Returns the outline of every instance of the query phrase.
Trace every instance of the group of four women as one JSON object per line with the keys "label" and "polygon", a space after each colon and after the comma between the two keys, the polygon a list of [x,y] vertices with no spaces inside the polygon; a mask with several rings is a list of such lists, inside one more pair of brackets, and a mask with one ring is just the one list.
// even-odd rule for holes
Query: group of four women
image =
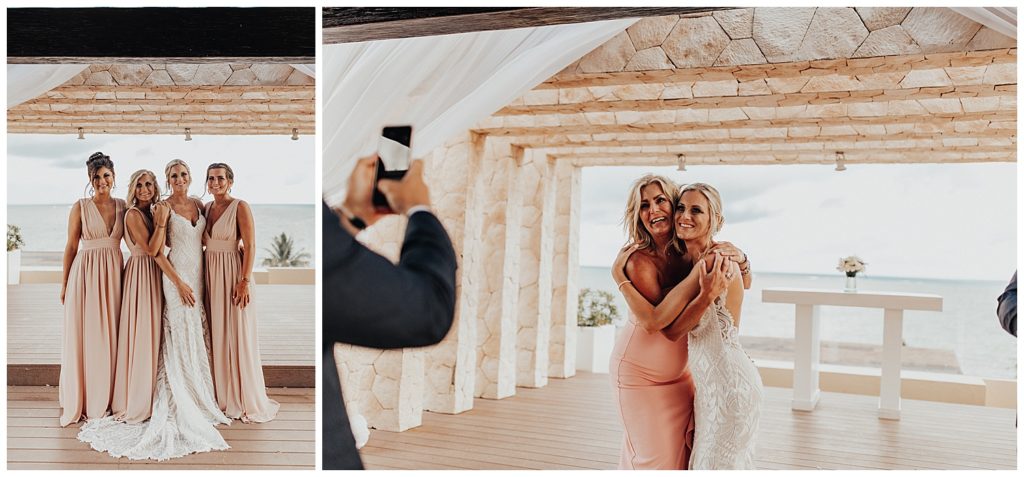
{"label": "group of four women", "polygon": [[[199,198],[188,196],[191,174],[187,163],[174,159],[164,169],[170,195],[162,202],[156,175],[147,169],[132,173],[126,200],[111,197],[116,176],[110,157],[98,152],[86,161],[92,196],[80,200],[72,207],[64,256],[61,298],[65,308],[64,335],[59,392],[62,427],[87,418],[78,437],[98,450],[135,459],[164,459],[229,447],[214,426],[239,419],[245,422],[265,422],[274,419],[280,405],[267,397],[258,346],[255,318],[250,302],[250,278],[255,260],[254,221],[248,204],[229,195],[235,177],[229,165],[217,162],[207,167],[206,184],[214,199],[204,206]],[[123,262],[120,242],[123,237],[132,256]]]}

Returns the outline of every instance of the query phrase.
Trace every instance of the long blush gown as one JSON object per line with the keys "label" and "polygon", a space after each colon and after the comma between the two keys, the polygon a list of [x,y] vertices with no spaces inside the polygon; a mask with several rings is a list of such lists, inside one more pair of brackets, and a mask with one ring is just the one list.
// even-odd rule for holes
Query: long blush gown
{"label": "long blush gown", "polygon": [[[116,419],[129,423],[139,423],[151,416],[156,379],[161,331],[161,319],[163,308],[162,273],[154,258],[132,240],[130,233],[126,231],[124,239],[131,253],[123,272],[124,281],[118,337],[116,369],[111,410]],[[150,219],[137,208],[131,207],[125,217],[134,212],[141,216],[149,229],[153,229]]]}
{"label": "long blush gown", "polygon": [[687,469],[694,436],[693,402],[695,389],[687,364],[688,358],[687,336],[673,342],[659,332],[649,333],[636,323],[636,318],[631,315],[617,337],[610,361],[610,375],[624,430],[619,469],[651,470],[658,469],[672,470]]}
{"label": "long blush gown", "polygon": [[88,419],[104,417],[110,408],[114,377],[118,324],[122,287],[122,256],[120,244],[124,229],[123,220],[125,201],[115,198],[115,223],[110,233],[97,207],[89,197],[79,200],[82,230],[81,243],[71,266],[65,295],[62,357],[59,382],[60,424],[66,426],[84,417]]}
{"label": "long blush gown", "polygon": [[[275,417],[281,405],[267,396],[258,343],[257,324],[252,302],[243,309],[233,304],[232,297],[235,284],[243,277],[242,256],[238,249],[237,212],[240,200],[235,198],[211,228],[206,238],[205,262],[208,312],[211,328],[214,388],[219,406],[226,416],[240,419],[244,422],[267,422]],[[205,207],[208,215],[212,204]]]}

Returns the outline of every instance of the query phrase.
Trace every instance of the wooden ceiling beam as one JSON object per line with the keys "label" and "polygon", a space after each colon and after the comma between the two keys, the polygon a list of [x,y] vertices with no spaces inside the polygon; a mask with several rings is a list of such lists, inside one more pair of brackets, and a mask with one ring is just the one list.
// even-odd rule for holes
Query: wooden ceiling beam
{"label": "wooden ceiling beam", "polygon": [[767,64],[613,72],[609,73],[568,74],[558,75],[538,85],[535,90],[584,87],[615,86],[638,84],[734,80],[742,82],[768,78],[790,78],[834,75],[859,76],[876,74],[903,73],[918,70],[952,67],[957,68],[1016,63],[1017,57],[1016,48],[994,50],[842,59],[805,61]]}
{"label": "wooden ceiling beam", "polygon": [[842,144],[858,145],[876,143],[898,143],[908,141],[942,143],[975,140],[980,144],[1003,143],[1016,143],[1016,136],[1014,130],[993,130],[976,132],[968,134],[947,133],[931,134],[894,134],[878,135],[794,137],[768,138],[683,139],[628,139],[630,138],[600,140],[590,139],[570,140],[565,136],[558,136],[531,138],[512,142],[515,146],[534,149],[549,148],[606,148],[611,147],[634,148],[677,147],[711,145],[745,145],[756,147],[767,145]]}
{"label": "wooden ceiling beam", "polygon": [[664,99],[641,99],[597,100],[551,104],[538,104],[507,106],[496,112],[493,116],[537,115],[546,114],[568,114],[584,112],[607,112],[630,111],[644,112],[688,108],[722,109],[726,108],[798,106],[803,105],[870,103],[891,101],[948,98],[1001,97],[1016,98],[1016,90],[996,89],[994,85],[971,85],[958,87],[953,86],[928,88],[913,87],[882,90],[835,91],[815,93],[799,93]]}
{"label": "wooden ceiling beam", "polygon": [[765,120],[743,120],[708,122],[609,124],[547,125],[542,123],[527,127],[492,127],[474,128],[472,132],[485,135],[500,136],[526,136],[549,135],[638,133],[652,133],[686,131],[704,131],[728,129],[740,130],[747,129],[764,129],[830,127],[848,127],[907,124],[927,126],[947,124],[956,121],[1016,122],[1016,110],[977,113],[950,113],[915,115],[890,115],[875,117],[796,118]]}
{"label": "wooden ceiling beam", "polygon": [[[939,152],[925,153],[849,154],[844,153],[846,165],[860,164],[939,163],[971,163],[1016,162],[1016,151],[994,153],[986,152]],[[831,151],[827,152],[788,155],[752,155],[746,156],[727,154],[692,159],[687,155],[687,166],[710,165],[806,165],[820,164],[830,166],[835,165],[835,153]],[[638,156],[629,154],[619,155],[595,155],[551,154],[552,159],[571,161],[574,165],[583,167],[604,166],[643,166],[656,167],[677,166],[679,156],[672,154]]]}
{"label": "wooden ceiling beam", "polygon": [[590,22],[629,18],[669,15],[686,15],[725,9],[717,7],[609,7],[595,8],[573,7],[473,8],[392,8],[388,7],[346,8],[324,7],[322,11],[323,39],[324,44],[349,43],[390,39],[442,35]]}

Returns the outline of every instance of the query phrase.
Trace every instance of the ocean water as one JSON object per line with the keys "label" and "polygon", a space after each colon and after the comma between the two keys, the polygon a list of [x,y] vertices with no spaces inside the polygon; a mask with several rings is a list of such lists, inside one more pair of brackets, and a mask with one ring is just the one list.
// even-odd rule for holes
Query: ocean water
{"label": "ocean water", "polygon": [[[972,376],[1016,379],[1016,339],[1002,329],[995,314],[996,300],[1006,286],[1006,282],[964,281],[858,276],[858,289],[863,290],[936,294],[943,297],[943,312],[908,311],[904,313],[904,340],[907,346],[953,351],[963,374]],[[794,338],[794,305],[761,302],[761,289],[779,287],[841,289],[846,278],[842,275],[815,275],[755,272],[751,289],[746,292],[742,310],[740,335],[754,337]],[[821,307],[821,340],[828,341],[882,345],[882,309],[841,307]],[[620,316],[624,317],[627,309],[624,301],[616,289],[608,267],[582,266],[580,272],[580,286],[608,291],[615,297]]]}
{"label": "ocean water", "polygon": [[[257,254],[256,267],[260,267],[261,261],[270,255],[265,249],[270,247],[273,238],[283,232],[293,239],[297,251],[309,253],[310,263],[313,263],[315,247],[315,214],[317,210],[314,205],[275,205],[251,204],[256,226],[256,236]],[[60,205],[8,205],[8,223],[20,226],[25,245],[24,250],[35,251],[62,252],[66,243],[68,215],[71,207],[70,203]]]}

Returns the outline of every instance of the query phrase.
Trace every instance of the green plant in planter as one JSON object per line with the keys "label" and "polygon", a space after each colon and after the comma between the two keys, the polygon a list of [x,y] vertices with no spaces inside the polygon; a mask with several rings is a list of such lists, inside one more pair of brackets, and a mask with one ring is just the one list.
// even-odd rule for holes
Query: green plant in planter
{"label": "green plant in planter", "polygon": [[20,227],[15,225],[7,224],[7,251],[10,252],[22,248],[25,244],[21,235]]}
{"label": "green plant in planter", "polygon": [[610,324],[619,318],[619,314],[612,294],[606,291],[584,288],[580,290],[578,297],[578,326],[589,327],[596,327]]}

